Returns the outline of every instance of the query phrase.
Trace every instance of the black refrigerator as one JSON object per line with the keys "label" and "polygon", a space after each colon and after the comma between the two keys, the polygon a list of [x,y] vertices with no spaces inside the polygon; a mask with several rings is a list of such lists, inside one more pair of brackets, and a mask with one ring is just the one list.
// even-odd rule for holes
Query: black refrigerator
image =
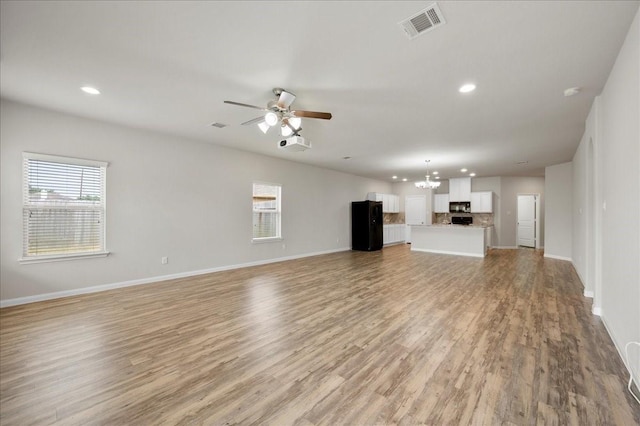
{"label": "black refrigerator", "polygon": [[370,251],[379,250],[383,247],[383,225],[382,202],[372,201],[358,201],[352,203],[352,250]]}

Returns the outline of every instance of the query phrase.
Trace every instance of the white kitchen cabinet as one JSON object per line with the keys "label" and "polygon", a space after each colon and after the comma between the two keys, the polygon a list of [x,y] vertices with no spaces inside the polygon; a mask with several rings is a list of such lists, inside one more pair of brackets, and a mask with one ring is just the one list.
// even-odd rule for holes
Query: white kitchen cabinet
{"label": "white kitchen cabinet", "polygon": [[366,200],[383,202],[383,206],[384,204],[384,194],[380,193],[379,193],[369,192],[371,193],[367,193],[367,195]]}
{"label": "white kitchen cabinet", "polygon": [[391,194],[385,194],[387,198],[387,202],[388,210],[389,213],[399,213],[400,209],[399,206],[399,195]]}
{"label": "white kitchen cabinet", "polygon": [[486,248],[492,248],[492,240],[493,226],[490,226],[485,228],[485,244]]}
{"label": "white kitchen cabinet", "polygon": [[404,224],[388,224],[383,226],[383,245],[397,244],[405,241],[405,232],[406,232]]}
{"label": "white kitchen cabinet", "polygon": [[471,213],[493,213],[493,204],[492,206],[493,194],[491,191],[484,191],[480,192],[471,192]]}
{"label": "white kitchen cabinet", "polygon": [[379,201],[383,203],[383,213],[399,213],[400,210],[399,205],[399,196],[394,194],[374,193],[372,192],[367,194],[367,200],[375,201]]}
{"label": "white kitchen cabinet", "polygon": [[467,202],[471,201],[471,178],[467,177],[468,178],[453,178],[449,179],[449,202]]}
{"label": "white kitchen cabinet", "polygon": [[434,197],[434,212],[437,213],[448,213],[449,211],[449,194],[435,194]]}

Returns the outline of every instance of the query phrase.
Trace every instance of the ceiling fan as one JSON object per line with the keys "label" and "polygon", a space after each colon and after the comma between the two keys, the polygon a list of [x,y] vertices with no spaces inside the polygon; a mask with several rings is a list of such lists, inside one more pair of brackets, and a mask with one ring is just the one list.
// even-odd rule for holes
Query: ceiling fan
{"label": "ceiling fan", "polygon": [[329,120],[333,117],[331,113],[299,110],[291,110],[291,106],[296,98],[294,94],[281,88],[274,88],[273,92],[276,98],[268,102],[266,108],[248,104],[225,100],[224,103],[256,109],[264,111],[264,115],[245,122],[240,124],[245,125],[257,124],[265,135],[270,128],[280,123],[281,135],[285,137],[294,136],[298,136],[301,129],[301,118],[312,118]]}

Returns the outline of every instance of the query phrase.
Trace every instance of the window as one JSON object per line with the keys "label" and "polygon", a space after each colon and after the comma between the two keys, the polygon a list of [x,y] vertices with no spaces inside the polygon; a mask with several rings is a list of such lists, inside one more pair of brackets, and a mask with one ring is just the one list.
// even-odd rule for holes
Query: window
{"label": "window", "polygon": [[253,240],[256,241],[274,239],[281,239],[281,186],[273,184],[253,183]]}
{"label": "window", "polygon": [[53,156],[41,154],[23,153],[23,255],[22,262],[64,259],[71,257],[103,255],[109,254],[105,251],[105,189],[107,163],[95,161]]}

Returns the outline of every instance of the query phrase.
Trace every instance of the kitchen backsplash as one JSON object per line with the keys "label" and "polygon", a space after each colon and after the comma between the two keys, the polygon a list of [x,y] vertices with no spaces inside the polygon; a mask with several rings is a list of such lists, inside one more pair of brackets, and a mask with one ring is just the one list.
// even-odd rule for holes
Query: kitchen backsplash
{"label": "kitchen backsplash", "polygon": [[405,222],[405,215],[404,211],[399,213],[383,213],[383,224],[404,224]]}
{"label": "kitchen backsplash", "polygon": [[[477,213],[437,213],[435,216],[434,224],[440,224],[444,221],[451,222],[451,216],[467,216],[473,217],[473,224],[478,225],[486,225],[490,226],[494,225],[494,215],[490,213],[483,214]],[[383,213],[383,224],[405,224],[405,215],[404,211],[399,213]]]}
{"label": "kitchen backsplash", "polygon": [[491,213],[436,213],[436,219],[434,223],[439,224],[443,223],[443,221],[450,222],[452,216],[464,217],[473,217],[473,225],[481,225],[494,226],[494,215]]}

